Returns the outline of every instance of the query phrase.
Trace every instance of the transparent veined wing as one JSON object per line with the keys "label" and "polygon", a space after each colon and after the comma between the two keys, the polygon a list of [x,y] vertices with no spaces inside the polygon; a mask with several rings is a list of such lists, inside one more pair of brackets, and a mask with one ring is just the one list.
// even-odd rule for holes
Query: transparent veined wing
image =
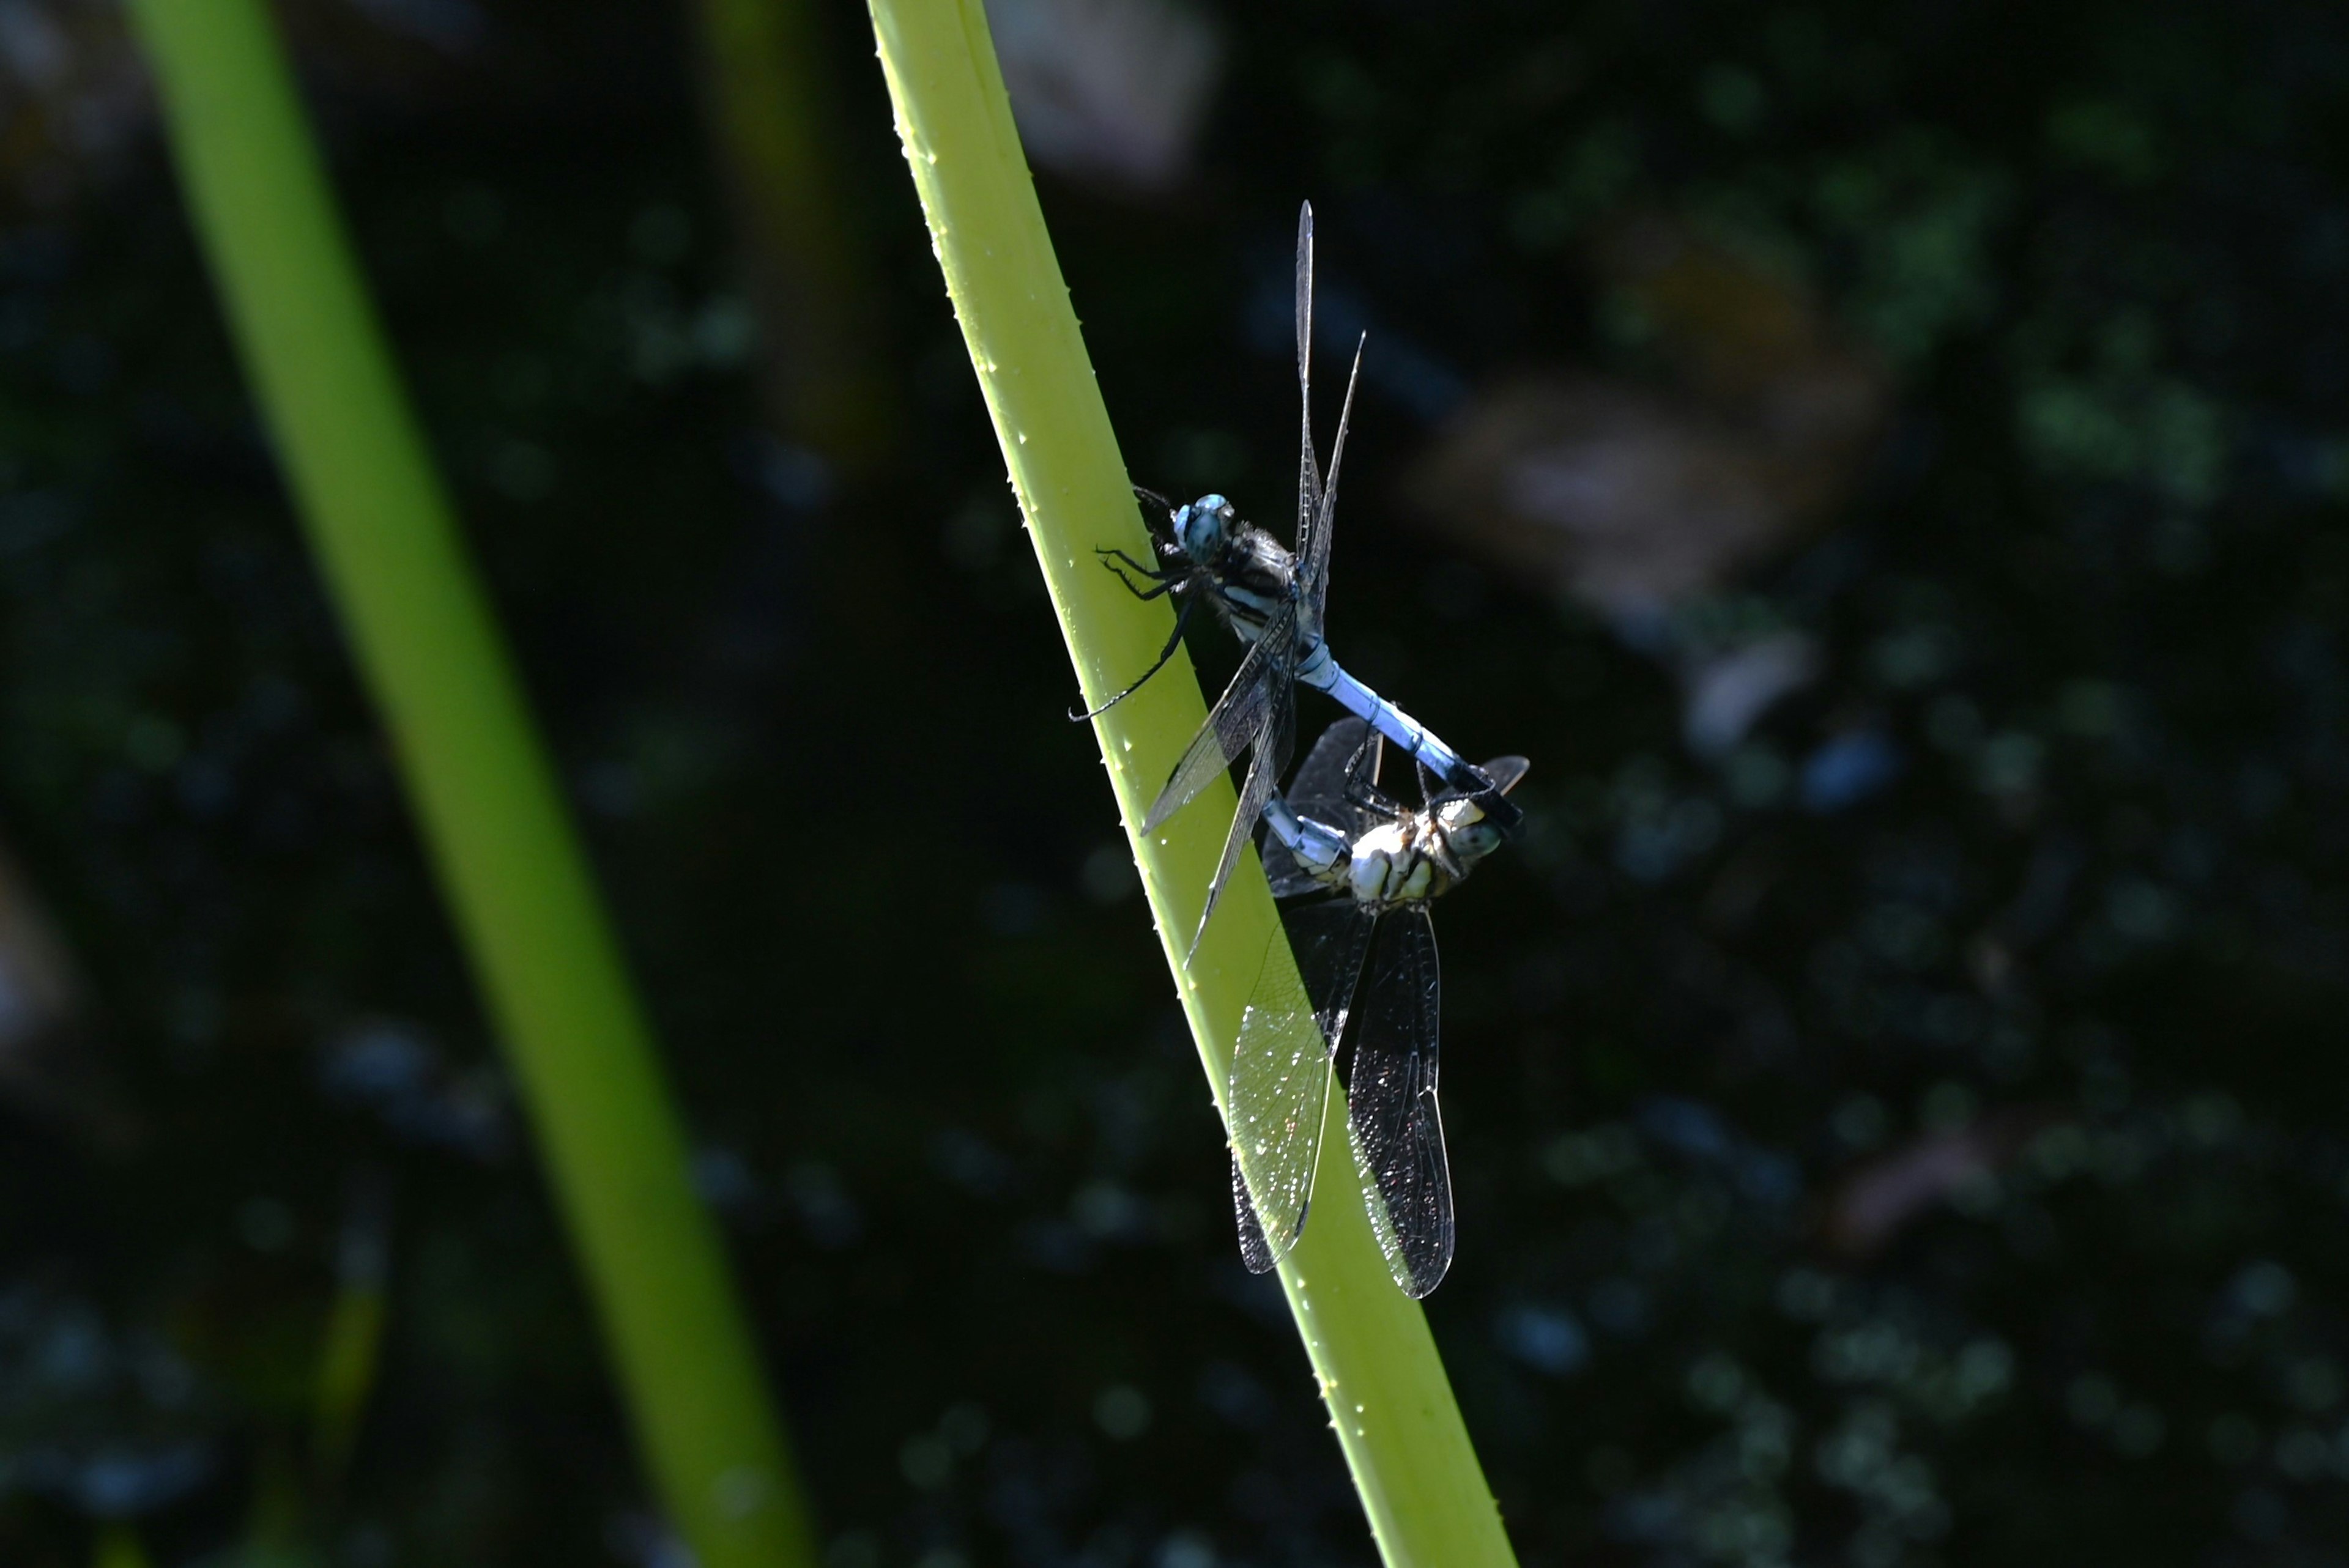
{"label": "transparent veined wing", "polygon": [[1298,521],[1293,543],[1300,566],[1311,559],[1315,551],[1315,530],[1322,511],[1321,485],[1313,435],[1309,385],[1313,314],[1314,263],[1314,221],[1310,202],[1301,204],[1297,245],[1295,296],[1298,370],[1300,392],[1301,430]]}
{"label": "transparent veined wing", "polygon": [[1309,533],[1309,542],[1299,548],[1298,566],[1300,632],[1308,638],[1319,637],[1323,633],[1330,579],[1330,560],[1334,530],[1334,503],[1367,334],[1358,343],[1329,468],[1319,496],[1316,519]]}
{"label": "transparent veined wing", "polygon": [[[1266,1237],[1263,1225],[1251,1198],[1238,1154],[1235,1149],[1231,1160],[1232,1183],[1239,1249],[1246,1267],[1252,1274],[1266,1274],[1277,1267],[1280,1254],[1275,1253]],[[1294,1243],[1293,1234],[1283,1248]],[[1301,1232],[1301,1213],[1299,1223]]]}
{"label": "transparent veined wing", "polygon": [[1342,1035],[1375,919],[1349,898],[1288,907],[1283,916],[1296,965],[1276,964],[1270,953],[1251,995],[1233,1052],[1226,1097],[1235,1167],[1235,1193],[1244,1260],[1254,1273],[1268,1271],[1294,1244],[1305,1223],[1312,1191],[1335,1043]]}
{"label": "transparent veined wing", "polygon": [[1349,779],[1371,729],[1365,720],[1350,715],[1327,727],[1291,780],[1285,796],[1294,810],[1343,831],[1349,838],[1357,837],[1372,824],[1349,798]]}
{"label": "transparent veined wing", "polygon": [[1297,248],[1294,302],[1300,402],[1300,451],[1298,522],[1294,541],[1300,592],[1299,632],[1309,641],[1321,634],[1327,597],[1335,486],[1361,362],[1361,345],[1357,351],[1326,485],[1319,466],[1313,433],[1310,387],[1315,261],[1313,213],[1309,201],[1301,205]]}
{"label": "transparent veined wing", "polygon": [[1442,1279],[1454,1253],[1454,1219],[1438,1101],[1440,983],[1435,942],[1426,908],[1423,903],[1392,910],[1381,919],[1355,1030],[1355,1047],[1348,1090],[1350,1142],[1375,1232],[1397,1284],[1413,1298],[1425,1297]]}
{"label": "transparent veined wing", "polygon": [[1292,655],[1295,607],[1285,604],[1257,640],[1249,646],[1237,671],[1184,754],[1145,817],[1143,831],[1154,831],[1217,777],[1256,742],[1264,727],[1277,687],[1287,686],[1285,663]]}
{"label": "transparent veined wing", "polygon": [[[1267,685],[1264,717],[1253,744],[1253,754],[1217,869],[1210,883],[1196,931],[1185,957],[1186,965],[1198,944],[1228,881],[1290,758],[1294,722],[1294,687],[1278,674]],[[1288,624],[1288,612],[1284,612],[1280,624]]]}

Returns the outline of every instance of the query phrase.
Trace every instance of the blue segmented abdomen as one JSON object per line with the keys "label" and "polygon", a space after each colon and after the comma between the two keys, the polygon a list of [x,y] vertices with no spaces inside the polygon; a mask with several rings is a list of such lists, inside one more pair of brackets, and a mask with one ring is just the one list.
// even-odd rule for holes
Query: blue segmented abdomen
{"label": "blue segmented abdomen", "polygon": [[1385,739],[1424,765],[1431,772],[1450,783],[1467,785],[1475,779],[1464,759],[1437,737],[1393,704],[1345,672],[1330,654],[1326,642],[1317,641],[1297,670],[1298,682],[1327,693],[1350,712],[1366,721]]}

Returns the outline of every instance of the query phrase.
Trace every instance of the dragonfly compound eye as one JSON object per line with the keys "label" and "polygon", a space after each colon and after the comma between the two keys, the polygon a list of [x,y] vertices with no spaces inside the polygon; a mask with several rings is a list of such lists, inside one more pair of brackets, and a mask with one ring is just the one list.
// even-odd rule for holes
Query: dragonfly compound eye
{"label": "dragonfly compound eye", "polygon": [[1450,848],[1455,858],[1465,863],[1473,863],[1491,854],[1501,843],[1500,830],[1482,820],[1449,830],[1447,836]]}
{"label": "dragonfly compound eye", "polygon": [[1236,514],[1231,503],[1219,494],[1208,493],[1184,508],[1175,519],[1176,533],[1185,552],[1196,562],[1210,562],[1222,549]]}

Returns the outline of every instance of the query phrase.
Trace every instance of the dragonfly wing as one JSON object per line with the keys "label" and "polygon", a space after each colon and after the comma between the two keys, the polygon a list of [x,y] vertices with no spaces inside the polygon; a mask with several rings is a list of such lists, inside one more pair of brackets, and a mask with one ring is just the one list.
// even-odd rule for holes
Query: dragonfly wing
{"label": "dragonfly wing", "polygon": [[1410,1297],[1423,1298],[1440,1283],[1454,1255],[1454,1219],[1437,1095],[1439,1034],[1439,972],[1433,926],[1423,903],[1394,910],[1380,922],[1361,1008],[1349,1088],[1350,1137],[1367,1208],[1395,1282]]}
{"label": "dragonfly wing", "polygon": [[1327,727],[1291,780],[1285,796],[1295,810],[1354,836],[1364,829],[1357,810],[1348,799],[1348,781],[1354,759],[1361,751],[1369,727],[1365,720],[1348,715]]}
{"label": "dragonfly wing", "polygon": [[[1246,1267],[1252,1274],[1266,1274],[1277,1267],[1281,1253],[1274,1252],[1250,1194],[1237,1149],[1232,1155],[1232,1184],[1239,1249]],[[1286,1240],[1283,1250],[1294,1245],[1295,1233]],[[1301,1232],[1302,1211],[1300,1207],[1299,1227]]]}
{"label": "dragonfly wing", "polygon": [[1143,832],[1154,831],[1220,775],[1258,739],[1272,701],[1274,686],[1287,677],[1276,665],[1276,657],[1285,657],[1294,634],[1293,607],[1284,606],[1260,637],[1250,645],[1237,671],[1189,746],[1144,819]]}
{"label": "dragonfly wing", "polygon": [[1333,1054],[1369,944],[1371,919],[1349,898],[1291,907],[1284,916],[1295,965],[1275,964],[1269,952],[1250,998],[1233,1052],[1226,1093],[1234,1160],[1235,1196],[1244,1259],[1253,1272],[1267,1272],[1293,1246],[1304,1225],[1313,1184]]}
{"label": "dragonfly wing", "polygon": [[1467,769],[1475,781],[1474,788],[1449,781],[1426,797],[1430,807],[1456,799],[1473,799],[1485,809],[1487,817],[1496,820],[1506,814],[1512,822],[1523,813],[1506,799],[1529,772],[1529,760],[1521,756],[1513,755],[1494,758]]}
{"label": "dragonfly wing", "polygon": [[1358,344],[1326,480],[1321,483],[1312,528],[1301,532],[1298,556],[1302,628],[1309,637],[1321,634],[1328,595],[1336,491],[1367,335]]}
{"label": "dragonfly wing", "polygon": [[1505,794],[1513,789],[1529,771],[1529,760],[1522,756],[1511,755],[1490,759],[1483,765],[1483,770],[1493,782],[1494,788]]}
{"label": "dragonfly wing", "polygon": [[1297,248],[1295,302],[1298,368],[1302,408],[1299,514],[1294,543],[1298,559],[1302,562],[1313,554],[1316,526],[1322,513],[1321,483],[1312,431],[1309,383],[1313,310],[1314,261],[1314,222],[1309,201],[1301,205]]}
{"label": "dragonfly wing", "polygon": [[1237,867],[1242,849],[1249,842],[1264,810],[1289,760],[1294,720],[1293,686],[1279,673],[1266,684],[1266,718],[1257,733],[1253,756],[1216,872],[1211,882],[1190,952],[1195,952],[1224,889]]}

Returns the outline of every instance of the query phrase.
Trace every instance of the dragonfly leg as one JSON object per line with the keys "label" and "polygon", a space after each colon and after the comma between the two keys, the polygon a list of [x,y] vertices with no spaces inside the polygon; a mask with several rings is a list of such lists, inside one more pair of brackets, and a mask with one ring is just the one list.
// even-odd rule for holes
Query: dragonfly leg
{"label": "dragonfly leg", "polygon": [[[1133,683],[1098,707],[1088,711],[1070,710],[1069,717],[1071,721],[1082,722],[1096,717],[1134,693],[1169,662],[1182,643],[1188,619],[1196,599],[1186,599],[1182,602],[1172,634],[1155,662]],[[1156,593],[1139,595],[1144,598],[1155,597]],[[1166,592],[1165,585],[1156,592]]]}
{"label": "dragonfly leg", "polygon": [[1373,729],[1366,729],[1364,739],[1347,766],[1343,798],[1349,805],[1381,817],[1399,815],[1401,807],[1379,787],[1378,779],[1382,756],[1383,738]]}
{"label": "dragonfly leg", "polygon": [[[1128,591],[1145,602],[1166,594],[1183,580],[1185,574],[1173,572],[1157,572],[1133,559],[1122,551],[1111,549],[1096,549],[1097,556],[1101,557],[1105,567],[1118,576]],[[1146,591],[1137,585],[1126,573],[1125,568],[1131,568],[1143,578],[1157,585]]]}

